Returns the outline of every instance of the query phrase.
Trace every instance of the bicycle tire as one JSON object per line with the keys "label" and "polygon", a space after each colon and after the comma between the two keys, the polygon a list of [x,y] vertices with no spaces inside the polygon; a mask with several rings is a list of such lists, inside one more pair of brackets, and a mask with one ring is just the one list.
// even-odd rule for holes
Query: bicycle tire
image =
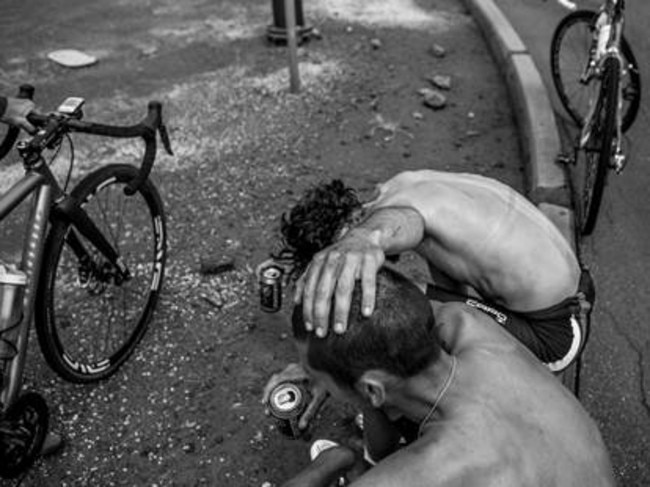
{"label": "bicycle tire", "polygon": [[[580,82],[580,77],[589,60],[589,54],[597,13],[589,10],[579,10],[569,14],[562,19],[553,33],[550,50],[551,70],[553,81],[559,98],[565,110],[579,127],[583,126],[591,101],[597,94],[599,87],[595,76],[587,86]],[[622,81],[623,104],[621,128],[624,133],[631,127],[638,114],[641,97],[641,82],[638,64],[630,46],[625,37],[621,38],[620,51],[627,69]]]}
{"label": "bicycle tire", "polygon": [[[581,151],[584,155],[585,172],[583,185],[580,194],[580,230],[583,235],[590,235],[594,230],[601,204],[608,173],[615,153],[615,141],[617,106],[617,96],[620,70],[619,61],[616,57],[609,57],[604,61],[601,90],[589,137]],[[578,164],[582,163],[578,159]]]}
{"label": "bicycle tire", "polygon": [[[109,377],[126,361],[142,338],[152,318],[162,285],[166,258],[166,223],[162,201],[156,188],[148,178],[133,196],[125,196],[124,188],[139,173],[136,167],[123,164],[113,164],[94,171],[81,180],[71,193],[117,250],[123,263],[129,270],[131,277],[120,284],[106,269],[109,265],[96,248],[67,222],[61,219],[55,220],[47,237],[45,257],[40,278],[35,323],[40,346],[49,366],[65,380],[80,383],[94,382]],[[75,232],[92,258],[90,275],[66,242],[66,237],[71,230]]]}

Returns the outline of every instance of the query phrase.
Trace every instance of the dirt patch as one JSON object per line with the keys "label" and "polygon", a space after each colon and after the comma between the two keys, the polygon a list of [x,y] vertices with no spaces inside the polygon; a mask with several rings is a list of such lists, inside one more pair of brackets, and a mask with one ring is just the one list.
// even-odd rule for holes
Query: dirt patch
{"label": "dirt patch", "polygon": [[316,12],[323,14],[340,21],[359,23],[366,26],[375,27],[385,27],[441,31],[451,29],[460,22],[468,22],[467,16],[448,10],[437,9],[433,10],[421,6],[414,0],[370,0],[362,2],[351,0],[319,0],[310,4],[312,9]]}
{"label": "dirt patch", "polygon": [[[137,121],[144,114],[147,99],[162,99],[176,156],[159,155],[153,174],[167,207],[170,240],[169,263],[163,297],[152,326],[133,358],[110,380],[93,386],[77,386],[62,382],[45,366],[32,339],[27,388],[44,393],[51,407],[54,428],[63,433],[68,444],[60,454],[43,460],[27,475],[24,486],[178,485],[260,486],[265,482],[280,484],[308,462],[308,443],[281,438],[258,401],[269,374],[295,359],[285,312],[269,316],[258,311],[257,290],[253,270],[276,244],[278,219],[304,189],[318,181],[338,177],[364,190],[400,171],[423,167],[488,174],[521,188],[517,139],[505,88],[473,20],[453,1],[362,2],[320,1],[306,9],[306,17],[317,24],[324,37],[300,47],[301,93],[288,93],[287,51],[264,42],[264,27],[271,19],[268,1],[254,0],[241,7],[239,2],[145,0],[125,3],[116,0],[67,12],[83,25],[92,26],[107,40],[99,45],[90,39],[88,46],[110,53],[93,68],[66,72],[39,58],[47,45],[83,46],[87,34],[51,29],[49,43],[28,43],[2,33],[7,49],[1,66],[8,84],[36,80],[39,105],[51,108],[65,96],[76,94],[87,98],[87,119],[111,122]],[[99,164],[138,160],[138,146],[105,140],[78,138],[75,179]],[[351,411],[330,401],[311,434],[346,441],[352,432]],[[447,108],[436,112],[423,106],[418,90],[430,85],[426,78],[434,73],[452,76]],[[198,273],[200,259],[205,256],[234,258],[235,271],[209,278]],[[73,21],[53,7],[51,25],[69,25]],[[16,16],[23,29],[34,29],[40,16]],[[404,261],[411,272],[423,272],[412,255]],[[35,5],[8,0],[10,12]],[[434,42],[446,48],[445,57],[431,55]],[[225,303],[220,309],[201,297],[206,294]]]}

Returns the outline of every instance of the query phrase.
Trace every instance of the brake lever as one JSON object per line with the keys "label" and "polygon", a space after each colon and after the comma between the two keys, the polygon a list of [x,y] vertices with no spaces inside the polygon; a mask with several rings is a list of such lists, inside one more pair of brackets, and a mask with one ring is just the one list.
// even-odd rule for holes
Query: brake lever
{"label": "brake lever", "polygon": [[172,150],[170,141],[166,127],[162,122],[158,125],[158,130],[162,144],[166,152],[170,155],[174,155]]}

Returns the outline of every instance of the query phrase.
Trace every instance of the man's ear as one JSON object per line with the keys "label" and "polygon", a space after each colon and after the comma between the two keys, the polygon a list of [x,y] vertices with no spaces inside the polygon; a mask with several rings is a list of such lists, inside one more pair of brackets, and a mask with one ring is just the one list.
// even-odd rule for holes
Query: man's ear
{"label": "man's ear", "polygon": [[355,387],[360,394],[375,408],[381,407],[386,402],[386,391],[387,375],[385,372],[377,370],[371,370],[363,373],[363,375],[359,378]]}

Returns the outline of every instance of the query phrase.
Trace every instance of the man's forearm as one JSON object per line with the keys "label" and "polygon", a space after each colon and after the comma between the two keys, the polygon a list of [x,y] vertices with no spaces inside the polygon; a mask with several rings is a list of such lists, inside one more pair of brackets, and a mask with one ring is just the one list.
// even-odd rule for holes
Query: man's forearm
{"label": "man's forearm", "polygon": [[386,255],[395,254],[414,249],[420,244],[424,237],[424,221],[419,212],[409,207],[386,207],[374,210],[369,216],[349,232],[349,236],[361,236],[370,240],[381,248]]}

